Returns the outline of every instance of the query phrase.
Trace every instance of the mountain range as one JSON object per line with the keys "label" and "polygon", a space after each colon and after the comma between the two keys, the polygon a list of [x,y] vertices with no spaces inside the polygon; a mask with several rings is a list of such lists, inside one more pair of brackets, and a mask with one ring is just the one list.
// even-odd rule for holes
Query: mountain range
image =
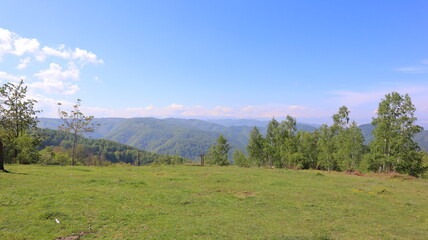
{"label": "mountain range", "polygon": [[[163,119],[151,118],[96,118],[93,122],[100,125],[94,133],[86,134],[85,137],[110,140],[135,147],[144,150],[152,152],[180,156],[194,160],[198,160],[201,153],[206,153],[210,146],[216,143],[217,138],[222,134],[228,141],[231,146],[232,153],[234,149],[240,149],[245,152],[251,130],[256,126],[265,134],[268,121],[263,121],[248,119],[225,119],[205,120],[170,118]],[[61,119],[45,118],[40,118],[38,125],[41,128],[57,129],[61,123]],[[428,150],[428,131],[424,131],[415,137],[415,139],[423,150]],[[366,144],[370,142],[374,137],[370,134],[374,127],[370,124],[359,125],[366,140]],[[317,129],[317,125],[301,123],[297,123],[297,131],[313,131]]]}

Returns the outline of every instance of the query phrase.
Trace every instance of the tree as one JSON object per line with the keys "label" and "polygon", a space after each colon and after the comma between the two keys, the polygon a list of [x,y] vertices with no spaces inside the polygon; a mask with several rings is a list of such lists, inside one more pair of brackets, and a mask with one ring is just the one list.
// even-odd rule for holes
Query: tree
{"label": "tree", "polygon": [[298,168],[304,169],[308,169],[311,168],[315,169],[319,168],[318,161],[318,150],[317,146],[318,138],[318,131],[315,131],[312,133],[304,131],[300,131],[296,134],[297,148],[297,152],[301,154],[302,155],[304,160],[303,161],[299,163]]}
{"label": "tree", "polygon": [[297,143],[295,133],[297,131],[296,124],[296,119],[287,114],[286,119],[280,123],[279,128],[278,136],[280,145],[280,160],[276,162],[275,167],[297,167],[299,159],[301,159],[301,155],[297,154]]}
{"label": "tree", "polygon": [[[59,115],[63,122],[59,127],[59,130],[62,131],[73,134],[72,151],[72,162],[71,160],[72,165],[75,165],[75,151],[77,143],[78,137],[79,135],[83,135],[85,133],[94,132],[97,124],[92,123],[94,116],[85,116],[80,110],[81,104],[81,100],[77,99],[76,103],[70,113],[63,111],[59,110]],[[61,102],[57,104],[61,107]]]}
{"label": "tree", "polygon": [[249,142],[247,146],[248,157],[250,162],[251,162],[257,166],[263,166],[266,164],[264,160],[264,139],[259,130],[256,126],[251,130]]}
{"label": "tree", "polygon": [[326,170],[331,171],[329,170],[334,170],[337,165],[337,164],[333,156],[334,153],[336,148],[336,145],[333,139],[335,135],[333,130],[325,124],[324,124],[319,128],[318,149],[318,153],[319,167]]}
{"label": "tree", "polygon": [[393,92],[386,95],[379,104],[377,115],[372,122],[375,128],[373,131],[374,139],[370,145],[371,154],[370,161],[372,170],[377,170],[381,172],[388,171],[396,171],[401,173],[405,173],[413,175],[417,175],[424,171],[422,164],[422,156],[418,145],[412,138],[424,129],[420,126],[414,124],[417,119],[414,115],[416,110],[408,94],[403,95]]}
{"label": "tree", "polygon": [[350,121],[349,115],[351,111],[345,106],[339,107],[338,113],[334,114],[332,117],[334,124],[330,127],[333,135],[333,142],[335,145],[333,152],[333,158],[336,163],[336,170],[342,170],[352,171],[356,170],[357,166],[361,160],[364,149],[364,138],[360,130],[357,126],[356,122],[349,123]]}
{"label": "tree", "polygon": [[338,159],[340,169],[347,171],[355,171],[357,168],[363,156],[364,150],[364,138],[361,132],[361,129],[358,128],[356,122],[352,122],[350,126],[340,131],[338,135],[336,136],[335,140],[337,147],[335,154],[335,158]]}
{"label": "tree", "polygon": [[230,145],[227,143],[227,139],[222,135],[221,134],[217,140],[217,144],[212,146],[211,147],[207,154],[207,161],[211,164],[216,164],[221,166],[225,166],[231,164],[228,160],[228,153],[230,149]]}
{"label": "tree", "polygon": [[268,123],[266,138],[264,142],[264,150],[267,158],[267,162],[271,168],[272,166],[280,161],[280,151],[281,141],[280,130],[279,126],[280,126],[279,122],[274,118]]}
{"label": "tree", "polygon": [[[0,87],[0,97],[2,101],[2,107],[0,108],[1,114],[2,142],[4,143],[6,150],[5,152],[10,159],[16,160],[23,147],[28,151],[35,152],[38,142],[36,136],[32,136],[32,134],[37,127],[37,119],[36,114],[42,111],[34,110],[34,106],[37,101],[33,99],[28,99],[26,96],[27,90],[27,86],[24,86],[23,79],[17,84],[11,83],[7,83]],[[36,141],[24,141],[21,139],[27,137],[31,138]],[[34,161],[31,159],[27,159],[27,161]]]}
{"label": "tree", "polygon": [[242,167],[250,167],[250,163],[245,155],[242,150],[238,149],[233,152],[233,161],[235,165]]}

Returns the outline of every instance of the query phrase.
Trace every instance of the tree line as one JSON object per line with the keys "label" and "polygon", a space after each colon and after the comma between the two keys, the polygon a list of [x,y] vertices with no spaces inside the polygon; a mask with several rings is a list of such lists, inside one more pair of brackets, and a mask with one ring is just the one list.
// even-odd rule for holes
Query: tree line
{"label": "tree line", "polygon": [[[233,161],[236,165],[245,167],[256,166],[260,167],[265,166],[279,168],[302,169],[316,169],[332,171],[357,171],[396,172],[418,176],[425,172],[428,168],[423,160],[427,158],[413,139],[415,135],[424,129],[420,126],[416,125],[415,108],[408,94],[403,95],[393,92],[388,94],[380,101],[376,116],[372,119],[374,140],[368,146],[364,145],[364,138],[355,121],[351,122],[349,117],[350,111],[346,106],[340,107],[337,113],[332,116],[333,124],[329,126],[324,124],[314,132],[296,131],[296,119],[288,115],[285,120],[280,122],[273,118],[268,124],[267,133],[263,136],[258,128],[254,127],[250,134],[247,150],[248,157],[240,150],[236,150],[233,154]],[[224,137],[220,136],[216,144],[210,148],[207,154],[207,162],[212,164],[225,165],[231,164],[227,159],[230,147]]]}
{"label": "tree line", "polygon": [[104,140],[97,140],[82,138],[82,134],[94,131],[97,125],[92,123],[94,116],[85,116],[80,110],[81,102],[78,98],[71,111],[67,112],[60,109],[61,104],[59,102],[59,116],[62,120],[59,131],[43,129],[38,129],[37,124],[38,120],[36,114],[42,112],[34,109],[37,100],[27,98],[27,87],[22,80],[17,83],[6,83],[0,87],[0,171],[6,171],[4,167],[4,163],[10,163],[29,164],[36,163],[58,165],[106,165],[119,162],[137,165],[152,163],[159,164],[180,164],[190,160],[181,157],[151,153],[128,146],[110,141]]}

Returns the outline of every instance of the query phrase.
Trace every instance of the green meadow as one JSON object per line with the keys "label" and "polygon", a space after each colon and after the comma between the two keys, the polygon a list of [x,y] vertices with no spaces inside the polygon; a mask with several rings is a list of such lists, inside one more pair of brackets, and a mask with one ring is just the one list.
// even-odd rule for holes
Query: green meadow
{"label": "green meadow", "polygon": [[11,173],[0,173],[0,239],[55,239],[61,237],[72,237],[82,239],[285,239],[289,240],[310,239],[428,239],[428,181],[397,175],[380,175],[358,176],[335,172],[305,171],[278,169],[205,166],[144,166],[140,167],[126,166],[97,167],[69,166],[5,165]]}

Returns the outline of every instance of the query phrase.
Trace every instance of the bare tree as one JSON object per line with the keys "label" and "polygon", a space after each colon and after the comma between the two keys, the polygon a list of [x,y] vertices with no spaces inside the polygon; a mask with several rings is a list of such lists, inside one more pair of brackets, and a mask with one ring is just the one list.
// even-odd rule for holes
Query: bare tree
{"label": "bare tree", "polygon": [[[61,125],[59,126],[59,130],[65,132],[73,134],[72,151],[72,165],[75,165],[75,149],[77,144],[77,140],[79,135],[83,135],[85,133],[94,132],[97,124],[92,123],[94,116],[85,116],[80,110],[81,104],[81,100],[77,99],[76,103],[73,108],[69,113],[65,111],[61,111],[60,107],[58,111],[59,112],[59,116],[63,121]],[[61,106],[63,104],[59,103],[57,104]]]}

